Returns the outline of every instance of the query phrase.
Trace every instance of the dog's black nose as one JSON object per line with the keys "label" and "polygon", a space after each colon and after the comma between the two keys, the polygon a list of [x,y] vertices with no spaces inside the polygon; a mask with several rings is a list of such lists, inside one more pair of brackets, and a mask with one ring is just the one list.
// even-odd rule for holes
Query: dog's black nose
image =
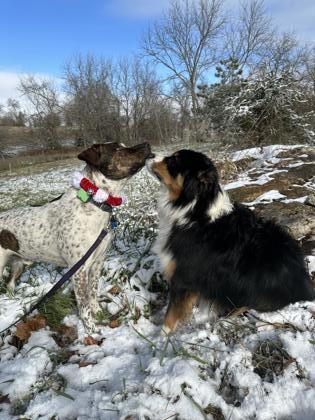
{"label": "dog's black nose", "polygon": [[146,159],[150,159],[155,157],[155,153],[154,155],[152,151],[151,152],[151,147],[150,143],[147,142],[143,143],[139,146],[145,149],[146,153],[147,154]]}

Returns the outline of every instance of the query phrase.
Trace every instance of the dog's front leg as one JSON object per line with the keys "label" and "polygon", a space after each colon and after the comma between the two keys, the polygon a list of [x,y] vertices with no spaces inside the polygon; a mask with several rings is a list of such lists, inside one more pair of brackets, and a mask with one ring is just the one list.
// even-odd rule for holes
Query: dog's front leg
{"label": "dog's front leg", "polygon": [[89,289],[90,293],[89,298],[89,304],[93,315],[95,315],[102,311],[102,307],[99,305],[98,298],[98,287],[104,262],[104,258],[98,258],[91,267],[89,271]]}
{"label": "dog's front leg", "polygon": [[164,319],[164,323],[162,328],[162,332],[167,335],[168,334],[175,331],[176,328],[179,323],[189,317],[191,314],[194,303],[195,304],[199,297],[197,293],[186,291],[176,292],[178,291],[170,290],[170,299],[166,314]]}
{"label": "dog's front leg", "polygon": [[82,268],[73,276],[73,280],[74,290],[79,312],[79,315],[84,325],[86,332],[90,334],[96,331],[96,326],[93,320],[90,304],[90,286],[88,283],[88,270],[83,268]]}

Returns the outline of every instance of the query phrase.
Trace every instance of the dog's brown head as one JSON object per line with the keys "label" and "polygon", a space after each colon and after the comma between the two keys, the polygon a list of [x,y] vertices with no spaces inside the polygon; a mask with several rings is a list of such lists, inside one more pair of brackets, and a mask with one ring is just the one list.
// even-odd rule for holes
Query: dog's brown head
{"label": "dog's brown head", "polygon": [[146,159],[153,156],[151,150],[149,143],[144,143],[131,147],[125,147],[124,145],[114,142],[109,142],[111,143],[96,144],[79,154],[78,158],[84,161],[89,165],[98,170],[108,179],[117,180],[127,178],[133,175],[137,172],[144,166]]}

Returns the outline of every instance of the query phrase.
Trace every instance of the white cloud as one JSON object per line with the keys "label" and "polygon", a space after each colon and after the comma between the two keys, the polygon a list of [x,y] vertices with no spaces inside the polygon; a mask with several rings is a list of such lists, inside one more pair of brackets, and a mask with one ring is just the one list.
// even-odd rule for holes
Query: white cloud
{"label": "white cloud", "polygon": [[[18,99],[23,108],[29,109],[29,105],[24,97],[18,89],[20,79],[26,77],[31,73],[16,72],[12,71],[0,70],[0,105],[6,105],[7,99],[10,98]],[[49,74],[35,73],[33,75],[39,78],[52,79],[55,83],[58,89],[60,89],[62,85],[63,81],[55,76]],[[64,96],[60,93],[61,98]]]}
{"label": "white cloud", "polygon": [[21,95],[19,91],[17,89],[19,82],[20,77],[23,77],[24,74],[22,73],[6,71],[1,71],[0,69],[0,104],[5,104],[8,98],[11,98],[20,99]]}

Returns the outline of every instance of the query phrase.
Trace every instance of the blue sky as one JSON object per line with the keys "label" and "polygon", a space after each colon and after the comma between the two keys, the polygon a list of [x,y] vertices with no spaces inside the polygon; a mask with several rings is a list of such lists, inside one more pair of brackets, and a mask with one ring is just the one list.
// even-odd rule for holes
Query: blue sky
{"label": "blue sky", "polygon": [[[0,104],[9,96],[16,95],[16,86],[20,75],[31,72],[59,77],[63,63],[76,53],[84,53],[89,52],[111,57],[116,57],[122,55],[132,55],[138,51],[141,34],[146,27],[149,21],[159,16],[170,0],[0,0]],[[315,42],[315,0],[266,0],[267,9],[273,17],[279,29],[288,30],[294,30],[302,40]],[[237,4],[237,0],[226,0],[227,6],[232,7]]]}
{"label": "blue sky", "polygon": [[118,4],[124,5],[125,1],[96,0],[0,0],[0,39],[5,39],[1,46],[1,59],[0,63],[1,69],[9,69],[17,71],[38,72],[58,74],[62,63],[75,53],[82,52],[90,52],[112,56],[129,53],[137,48],[139,35],[149,20],[144,16],[139,16],[119,11]]}

